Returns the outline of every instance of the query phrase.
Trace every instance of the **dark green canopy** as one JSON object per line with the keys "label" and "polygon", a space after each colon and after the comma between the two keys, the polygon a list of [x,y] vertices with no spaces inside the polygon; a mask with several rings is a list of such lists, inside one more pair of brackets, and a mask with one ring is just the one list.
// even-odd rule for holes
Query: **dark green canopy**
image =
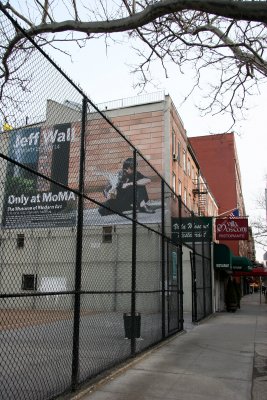
{"label": "dark green canopy", "polygon": [[252,271],[253,267],[253,265],[251,261],[246,257],[244,257],[236,256],[232,255],[232,269],[235,271],[246,271],[244,272]]}
{"label": "dark green canopy", "polygon": [[231,270],[232,268],[232,254],[228,246],[221,244],[214,243],[214,266],[216,269],[227,270]]}
{"label": "dark green canopy", "polygon": [[246,257],[236,256],[235,257],[228,246],[224,244],[220,244],[214,243],[214,268],[219,269],[233,271],[251,271],[253,267],[253,266],[252,262]]}

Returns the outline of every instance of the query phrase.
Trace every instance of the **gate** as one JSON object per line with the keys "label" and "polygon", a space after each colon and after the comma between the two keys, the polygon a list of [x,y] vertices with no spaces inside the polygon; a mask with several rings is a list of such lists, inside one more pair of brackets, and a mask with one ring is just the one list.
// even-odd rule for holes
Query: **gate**
{"label": "gate", "polygon": [[207,254],[190,253],[190,257],[192,274],[192,321],[195,322],[199,321],[212,313],[212,289],[211,272],[211,268],[210,247],[208,242],[206,248]]}
{"label": "gate", "polygon": [[182,275],[181,252],[181,248],[169,242],[168,247],[168,257],[167,288],[167,296],[168,318],[168,333],[170,334],[178,330],[183,330],[183,305],[182,301],[183,297],[182,284]]}

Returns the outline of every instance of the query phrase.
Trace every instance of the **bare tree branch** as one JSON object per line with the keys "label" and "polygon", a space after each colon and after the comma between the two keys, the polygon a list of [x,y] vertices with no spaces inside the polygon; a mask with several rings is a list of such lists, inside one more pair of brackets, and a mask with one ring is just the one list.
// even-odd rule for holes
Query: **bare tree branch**
{"label": "bare tree branch", "polygon": [[189,10],[199,11],[237,20],[255,21],[267,24],[267,3],[262,1],[253,1],[211,0],[204,1],[200,0],[164,0],[155,2],[146,2],[147,6],[141,11],[127,17],[121,18],[114,20],[84,22],[69,20],[58,22],[53,21],[49,24],[42,23],[28,30],[28,34],[34,37],[36,34],[62,32],[68,30],[77,31],[87,33],[110,33],[127,31],[142,27],[166,15],[183,11],[191,11]]}
{"label": "bare tree branch", "polygon": [[48,11],[49,5],[49,0],[45,0],[44,5],[42,5],[42,3],[38,0],[36,0],[36,2],[40,7],[43,11],[42,19],[42,23],[46,23],[47,18],[48,16],[51,22],[53,21],[53,18],[49,15]]}
{"label": "bare tree branch", "polygon": [[262,247],[262,249],[266,250],[267,248],[267,233],[266,214],[267,210],[266,208],[266,204],[267,198],[262,193],[256,200],[256,206],[255,208],[259,211],[261,215],[259,215],[252,220],[251,224],[253,231],[253,236],[256,244],[257,244]]}
{"label": "bare tree branch", "polygon": [[[40,46],[53,46],[65,36],[66,42],[71,40],[81,47],[88,41],[105,35],[106,39],[111,38],[112,33],[127,32],[127,40],[135,44],[135,48],[140,59],[134,70],[140,78],[138,85],[143,89],[151,79],[151,67],[155,60],[159,60],[166,75],[168,74],[168,62],[174,63],[183,74],[189,69],[195,71],[195,79],[187,95],[192,94],[192,89],[200,88],[204,70],[216,71],[219,80],[210,82],[209,86],[200,108],[204,113],[213,113],[226,112],[232,115],[234,123],[238,115],[245,110],[245,101],[248,96],[258,91],[259,86],[267,77],[267,1],[203,0],[93,0],[89,3],[78,0],[63,2],[65,12],[61,12],[59,3],[47,0],[25,0],[26,12],[22,12],[23,6],[11,0],[4,4],[0,1],[0,11],[10,13],[26,31],[26,35],[36,40]],[[30,55],[34,49],[16,26],[12,34],[0,28],[0,38],[1,64],[0,69],[1,89],[0,94],[4,95],[7,86],[19,71],[19,64],[14,56],[19,54]],[[67,13],[73,19],[65,19]],[[23,79],[22,86],[26,85]]]}

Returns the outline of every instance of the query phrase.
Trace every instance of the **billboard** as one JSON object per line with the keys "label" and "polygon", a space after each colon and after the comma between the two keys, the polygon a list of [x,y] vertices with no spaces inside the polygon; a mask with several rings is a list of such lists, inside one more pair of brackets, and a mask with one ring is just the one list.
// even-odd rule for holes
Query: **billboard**
{"label": "billboard", "polygon": [[227,218],[216,218],[215,224],[216,238],[218,240],[248,240],[248,219],[246,218],[233,218],[235,219]]}
{"label": "billboard", "polygon": [[[72,226],[76,220],[76,197],[74,193],[36,175],[28,170],[10,162],[7,166],[5,188],[3,211],[2,225],[7,228],[61,226]],[[60,124],[49,128],[35,127],[30,127],[14,130],[10,133],[8,153],[9,157],[16,161],[33,170],[41,173],[64,185],[68,185],[70,144],[75,140],[75,136],[70,124]]]}
{"label": "billboard", "polygon": [[[133,215],[133,206],[134,192],[136,193],[137,214],[136,219],[144,224],[161,223],[161,183],[159,178],[144,160],[139,160],[135,180],[133,174],[133,164],[132,152],[122,146],[118,146],[117,141],[112,142],[109,147],[102,146],[106,133],[101,133],[97,124],[93,126],[88,124],[87,131],[84,183],[86,197],[84,201],[83,218],[84,225],[100,225],[131,224],[131,219]],[[62,227],[75,226],[77,218],[77,196],[70,190],[63,188],[57,184],[35,174],[27,169],[9,162],[6,171],[5,191],[3,203],[2,226],[6,228]],[[31,170],[36,171],[69,188],[78,188],[79,176],[80,133],[81,127],[80,122],[75,122],[51,126],[27,127],[10,131],[8,153],[9,157]],[[91,138],[97,132],[97,137]],[[134,181],[137,185],[134,190]]]}

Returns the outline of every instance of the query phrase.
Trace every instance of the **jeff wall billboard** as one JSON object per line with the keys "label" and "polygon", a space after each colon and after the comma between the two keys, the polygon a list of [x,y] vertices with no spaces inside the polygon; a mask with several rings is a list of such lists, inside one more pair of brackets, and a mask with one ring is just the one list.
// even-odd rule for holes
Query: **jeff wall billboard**
{"label": "jeff wall billboard", "polygon": [[[70,226],[74,224],[76,219],[76,197],[74,193],[38,176],[26,169],[9,162],[7,166],[5,188],[2,223],[5,228],[56,226]],[[35,171],[37,171],[64,185],[68,185],[70,145],[75,139],[74,132],[70,124],[61,124],[48,128],[35,127],[11,131],[9,134],[9,145],[8,154],[10,158]]]}
{"label": "jeff wall billboard", "polygon": [[217,218],[215,223],[216,237],[217,240],[248,240],[248,219],[246,218],[236,218],[232,219],[228,218]]}
{"label": "jeff wall billboard", "polygon": [[[2,226],[9,228],[59,227],[72,226],[76,225],[77,217],[77,195],[67,188],[78,189],[79,173],[80,131],[80,123],[67,123],[51,126],[27,127],[9,132],[9,141],[8,156],[23,166],[8,162],[6,171],[5,192],[3,202]],[[99,152],[92,157],[92,153],[95,149],[89,149],[85,161],[86,165],[85,184],[87,188],[88,198],[98,202],[84,200],[83,220],[85,225],[98,225],[131,224],[130,220],[119,214],[125,214],[131,218],[133,210],[133,170],[131,166],[133,152],[123,151],[116,144],[116,148],[112,150],[113,163],[111,167],[109,161],[109,152],[102,146],[98,146]],[[144,161],[138,164],[136,175],[138,208],[137,213],[137,219],[143,223],[161,223],[161,202],[160,181],[148,176],[149,167]],[[36,171],[53,180],[52,182],[35,174],[31,171]],[[97,140],[101,143],[101,132],[97,132]],[[94,128],[90,127],[90,132],[91,136]],[[61,183],[64,187],[55,183]]]}

